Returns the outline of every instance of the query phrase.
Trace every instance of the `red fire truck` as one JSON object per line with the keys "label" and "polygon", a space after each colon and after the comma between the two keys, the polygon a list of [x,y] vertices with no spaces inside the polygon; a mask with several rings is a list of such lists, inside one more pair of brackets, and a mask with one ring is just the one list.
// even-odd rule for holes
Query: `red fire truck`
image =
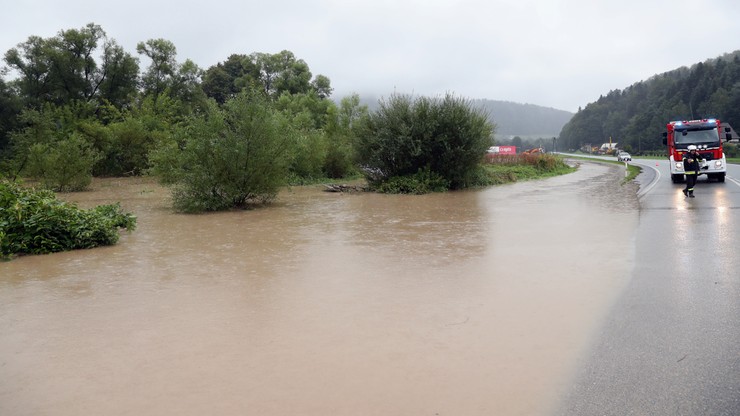
{"label": "red fire truck", "polygon": [[731,140],[730,128],[726,126],[724,138],[722,136],[720,119],[703,119],[702,120],[680,121],[672,121],[667,124],[666,130],[663,134],[663,144],[668,146],[668,155],[670,162],[671,179],[675,183],[683,182],[685,177],[682,159],[689,145],[697,145],[699,155],[705,160],[700,172],[707,175],[709,179],[716,179],[720,182],[724,182],[727,169],[726,161],[723,149],[723,140]]}

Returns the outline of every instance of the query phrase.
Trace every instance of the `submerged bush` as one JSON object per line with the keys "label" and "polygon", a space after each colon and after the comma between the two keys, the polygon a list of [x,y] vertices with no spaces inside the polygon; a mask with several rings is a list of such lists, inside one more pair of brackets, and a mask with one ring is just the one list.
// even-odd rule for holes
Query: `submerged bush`
{"label": "submerged bush", "polygon": [[136,217],[131,214],[123,212],[119,204],[99,206],[88,210],[78,208],[73,204],[57,200],[53,191],[28,189],[4,179],[0,183],[0,256],[6,258],[15,254],[42,254],[115,244],[119,238],[119,227],[133,231],[136,225]]}
{"label": "submerged bush", "polygon": [[449,182],[438,174],[427,170],[419,170],[416,174],[407,176],[399,176],[390,178],[378,184],[373,190],[380,193],[403,194],[424,194],[432,192],[443,192],[449,190]]}
{"label": "submerged bush", "polygon": [[204,114],[193,118],[175,132],[174,141],[164,143],[151,153],[152,171],[166,185],[171,186],[174,206],[179,211],[190,212],[215,211],[266,203],[274,199],[287,177],[290,147],[295,141],[284,121],[268,104],[262,96],[255,92],[243,92],[219,107],[211,103]]}
{"label": "submerged bush", "polygon": [[30,147],[27,171],[29,176],[40,181],[47,188],[62,192],[72,192],[86,189],[92,181],[92,170],[94,165],[100,158],[100,154],[78,135],[73,133],[69,138],[58,141],[50,145],[37,143]]}

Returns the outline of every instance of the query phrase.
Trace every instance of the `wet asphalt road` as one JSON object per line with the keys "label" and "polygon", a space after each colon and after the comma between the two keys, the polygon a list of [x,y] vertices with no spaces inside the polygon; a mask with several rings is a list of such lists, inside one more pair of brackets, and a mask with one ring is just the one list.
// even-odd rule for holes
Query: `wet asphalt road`
{"label": "wet asphalt road", "polygon": [[740,415],[740,238],[740,166],[731,165],[725,183],[709,182],[702,176],[697,185],[694,199],[685,198],[681,191],[684,185],[671,183],[666,161],[633,161],[646,167],[638,178],[640,185],[640,221],[636,231],[634,265],[630,282],[606,319],[589,353],[583,359],[578,374],[557,415],[704,415],[721,416]]}

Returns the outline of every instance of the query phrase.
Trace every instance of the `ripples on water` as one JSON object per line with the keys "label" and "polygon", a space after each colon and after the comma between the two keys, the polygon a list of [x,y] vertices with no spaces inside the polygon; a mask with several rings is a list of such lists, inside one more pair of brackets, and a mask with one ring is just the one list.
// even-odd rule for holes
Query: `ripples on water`
{"label": "ripples on water", "polygon": [[542,414],[554,403],[593,327],[629,275],[631,231],[637,217],[634,189],[620,186],[617,168],[585,163],[574,175],[480,190],[418,196],[326,193],[317,188],[294,188],[282,194],[274,206],[247,211],[192,215],[172,214],[166,191],[145,178],[95,181],[95,191],[66,195],[84,207],[119,201],[138,216],[138,230],[124,235],[116,246],[44,256],[23,257],[0,265],[0,414],[305,414]]}

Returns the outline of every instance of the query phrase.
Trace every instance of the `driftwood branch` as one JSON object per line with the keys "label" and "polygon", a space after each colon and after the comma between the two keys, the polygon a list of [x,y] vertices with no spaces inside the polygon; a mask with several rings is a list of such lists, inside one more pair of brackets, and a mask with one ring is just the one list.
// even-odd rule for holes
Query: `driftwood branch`
{"label": "driftwood branch", "polygon": [[367,190],[366,186],[360,185],[356,185],[334,184],[324,184],[325,190],[327,192],[349,192],[347,193],[356,192],[363,192]]}

